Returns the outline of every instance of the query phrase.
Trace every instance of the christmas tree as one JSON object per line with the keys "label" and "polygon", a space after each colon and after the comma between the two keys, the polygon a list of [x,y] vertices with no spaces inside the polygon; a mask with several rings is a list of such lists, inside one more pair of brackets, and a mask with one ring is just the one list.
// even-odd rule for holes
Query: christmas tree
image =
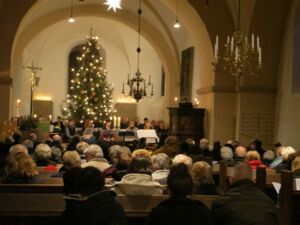
{"label": "christmas tree", "polygon": [[112,95],[113,89],[107,81],[107,73],[103,66],[103,58],[101,55],[100,47],[98,44],[99,37],[95,35],[91,29],[90,35],[86,39],[86,43],[80,48],[80,54],[76,59],[78,63],[76,67],[71,67],[71,73],[69,89],[69,93],[62,106],[62,115],[76,120],[81,121],[86,119],[90,119],[102,122],[111,117],[112,111]]}

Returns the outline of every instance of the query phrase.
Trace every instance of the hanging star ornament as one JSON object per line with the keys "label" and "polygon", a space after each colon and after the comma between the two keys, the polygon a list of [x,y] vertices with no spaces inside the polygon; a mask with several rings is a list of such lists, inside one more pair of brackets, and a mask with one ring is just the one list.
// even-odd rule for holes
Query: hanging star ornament
{"label": "hanging star ornament", "polygon": [[107,1],[103,4],[108,6],[108,9],[106,10],[110,10],[112,8],[114,11],[115,13],[117,9],[122,9],[121,6],[121,1],[123,0],[105,0]]}

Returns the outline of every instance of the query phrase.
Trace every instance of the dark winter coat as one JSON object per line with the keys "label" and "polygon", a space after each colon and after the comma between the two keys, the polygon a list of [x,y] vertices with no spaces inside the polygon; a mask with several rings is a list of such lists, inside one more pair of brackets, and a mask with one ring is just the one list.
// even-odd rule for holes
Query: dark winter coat
{"label": "dark winter coat", "polygon": [[275,205],[273,201],[266,195],[258,189],[255,186],[254,182],[250,180],[245,179],[237,182],[233,184],[224,196],[222,196],[215,200],[212,206],[212,212],[214,219],[216,225],[277,225],[277,219]]}
{"label": "dark winter coat", "polygon": [[147,221],[146,225],[212,225],[213,221],[209,210],[202,202],[190,199],[186,197],[171,197],[164,201],[152,210]]}
{"label": "dark winter coat", "polygon": [[66,224],[71,225],[125,225],[127,224],[125,215],[122,206],[117,203],[115,199],[116,194],[111,191],[101,191],[92,195],[85,199],[81,198],[71,198],[65,197],[66,207],[63,215],[66,221]]}

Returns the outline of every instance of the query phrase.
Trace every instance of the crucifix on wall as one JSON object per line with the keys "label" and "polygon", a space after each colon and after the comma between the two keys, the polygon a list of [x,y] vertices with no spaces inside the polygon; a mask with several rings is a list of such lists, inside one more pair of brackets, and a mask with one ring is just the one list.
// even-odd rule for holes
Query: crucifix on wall
{"label": "crucifix on wall", "polygon": [[37,76],[37,72],[43,69],[40,67],[35,66],[33,60],[31,66],[23,66],[23,69],[28,70],[31,72],[31,76],[30,78],[31,84],[30,101],[30,114],[32,117],[33,109],[33,92],[35,87],[38,86],[40,78],[40,77]]}

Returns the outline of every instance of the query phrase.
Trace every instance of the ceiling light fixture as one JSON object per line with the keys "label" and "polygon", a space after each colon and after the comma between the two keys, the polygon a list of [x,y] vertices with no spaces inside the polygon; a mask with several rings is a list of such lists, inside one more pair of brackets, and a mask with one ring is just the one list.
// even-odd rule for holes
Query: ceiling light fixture
{"label": "ceiling light fixture", "polygon": [[117,9],[122,9],[121,6],[121,0],[105,0],[107,1],[103,4],[108,6],[108,10],[107,8],[108,12],[111,8],[114,10],[115,13]]}
{"label": "ceiling light fixture", "polygon": [[[141,5],[141,0],[139,0],[138,19],[138,37],[137,58],[137,70],[134,77],[130,79],[130,75],[128,74],[127,82],[126,83],[129,87],[129,92],[127,96],[125,93],[125,83],[123,83],[122,94],[123,94],[127,97],[131,97],[135,99],[137,103],[140,99],[145,98],[150,98],[154,95],[153,84],[151,81],[151,75],[149,75],[149,79],[148,83],[142,76],[142,74],[140,71],[140,54],[142,50],[141,47],[141,16],[142,12]],[[151,91],[150,93],[146,90],[150,87],[151,87]]]}
{"label": "ceiling light fixture", "polygon": [[178,0],[177,0],[176,13],[176,21],[174,25],[174,28],[178,29],[178,27],[179,29],[181,25],[180,24],[178,21],[178,7],[179,3]]}
{"label": "ceiling light fixture", "polygon": [[73,0],[71,0],[71,7],[70,16],[68,20],[69,23],[74,23],[75,22],[75,18],[73,16]]}

